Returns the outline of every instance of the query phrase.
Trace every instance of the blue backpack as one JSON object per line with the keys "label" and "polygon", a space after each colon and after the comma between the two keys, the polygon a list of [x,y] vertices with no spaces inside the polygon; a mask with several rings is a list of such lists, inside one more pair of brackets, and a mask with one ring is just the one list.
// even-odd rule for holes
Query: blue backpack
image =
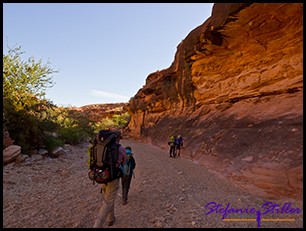
{"label": "blue backpack", "polygon": [[133,173],[132,165],[130,160],[129,157],[126,161],[126,162],[122,167],[122,172],[123,176],[131,176]]}
{"label": "blue backpack", "polygon": [[124,165],[120,165],[122,173],[123,178],[124,177],[128,177],[127,176],[129,177],[133,175],[133,171],[136,165],[135,160],[132,155],[132,153],[131,149],[127,148],[126,149],[127,158],[126,161]]}

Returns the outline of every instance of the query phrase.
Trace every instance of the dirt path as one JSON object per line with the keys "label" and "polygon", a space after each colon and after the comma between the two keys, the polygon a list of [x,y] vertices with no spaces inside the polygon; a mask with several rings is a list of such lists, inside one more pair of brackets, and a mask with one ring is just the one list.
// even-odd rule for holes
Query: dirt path
{"label": "dirt path", "polygon": [[[268,200],[255,197],[234,186],[231,182],[219,178],[202,166],[197,165],[186,159],[169,158],[168,152],[157,147],[130,140],[122,140],[123,146],[132,146],[137,165],[129,194],[129,202],[126,206],[121,204],[121,187],[118,194],[115,207],[116,221],[112,227],[118,228],[167,227],[257,227],[257,221],[222,221],[222,214],[214,212],[206,215],[209,210],[204,206],[211,202],[215,202],[225,207],[230,203],[229,208],[245,208],[266,211],[260,207]],[[20,164],[10,164],[5,166],[3,172],[3,224],[5,228],[11,227],[22,228],[43,228],[47,227],[58,228],[89,228],[93,226],[94,220],[101,203],[99,185],[93,185],[87,176],[87,145],[81,147],[66,147],[67,153],[62,157],[55,159],[48,158],[40,159],[32,158]],[[303,214],[270,213],[261,215],[260,227],[303,227]],[[289,201],[271,201],[279,204],[281,209],[286,202],[292,203],[290,208],[303,208],[302,202]],[[256,218],[256,214],[243,214],[230,214],[225,218]],[[290,221],[263,221],[267,218],[295,219]]]}

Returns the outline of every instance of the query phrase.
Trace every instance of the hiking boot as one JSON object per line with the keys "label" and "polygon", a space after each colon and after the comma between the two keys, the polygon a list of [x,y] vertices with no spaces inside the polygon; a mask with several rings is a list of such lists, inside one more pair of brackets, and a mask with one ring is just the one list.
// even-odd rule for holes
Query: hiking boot
{"label": "hiking boot", "polygon": [[115,217],[114,216],[114,220],[110,222],[107,223],[108,226],[112,226],[113,225],[115,221]]}

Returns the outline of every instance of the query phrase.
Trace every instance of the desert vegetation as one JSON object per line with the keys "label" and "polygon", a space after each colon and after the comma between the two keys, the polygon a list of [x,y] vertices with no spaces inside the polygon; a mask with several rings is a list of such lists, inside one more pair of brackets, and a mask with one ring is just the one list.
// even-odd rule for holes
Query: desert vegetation
{"label": "desert vegetation", "polygon": [[75,110],[71,107],[58,107],[45,97],[47,89],[53,87],[54,83],[52,79],[53,75],[58,72],[51,67],[49,62],[45,63],[32,57],[26,60],[21,59],[24,53],[20,46],[9,49],[7,54],[3,54],[3,123],[4,131],[8,132],[15,145],[20,145],[23,153],[31,156],[32,151],[43,147],[50,152],[55,148],[67,144],[76,145],[93,137],[94,133],[100,129],[107,129],[111,128],[120,129],[125,127],[129,121],[129,117],[128,113],[120,110],[110,117],[104,118],[99,121],[93,121],[80,111]]}

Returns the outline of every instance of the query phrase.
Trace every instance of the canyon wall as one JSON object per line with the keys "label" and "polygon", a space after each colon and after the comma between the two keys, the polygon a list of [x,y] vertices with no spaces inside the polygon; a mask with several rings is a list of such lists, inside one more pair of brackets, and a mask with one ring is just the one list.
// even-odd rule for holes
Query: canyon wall
{"label": "canyon wall", "polygon": [[80,107],[74,107],[70,108],[71,113],[80,113],[87,118],[92,121],[96,122],[100,122],[104,119],[107,118],[111,118],[115,115],[120,115],[126,112],[124,109],[125,106],[127,106],[127,103],[111,103],[107,104],[95,104],[87,105]]}
{"label": "canyon wall", "polygon": [[234,3],[216,3],[213,7],[211,17],[189,33],[185,39],[178,45],[174,60],[170,67],[147,75],[146,83],[130,101],[125,108],[132,117],[128,127],[129,136],[169,149],[167,143],[170,135],[181,135],[184,139],[184,147],[181,153],[183,157],[205,166],[221,176],[229,178],[239,185],[258,195],[274,198],[287,197],[301,200],[302,196],[303,134],[303,3]]}

